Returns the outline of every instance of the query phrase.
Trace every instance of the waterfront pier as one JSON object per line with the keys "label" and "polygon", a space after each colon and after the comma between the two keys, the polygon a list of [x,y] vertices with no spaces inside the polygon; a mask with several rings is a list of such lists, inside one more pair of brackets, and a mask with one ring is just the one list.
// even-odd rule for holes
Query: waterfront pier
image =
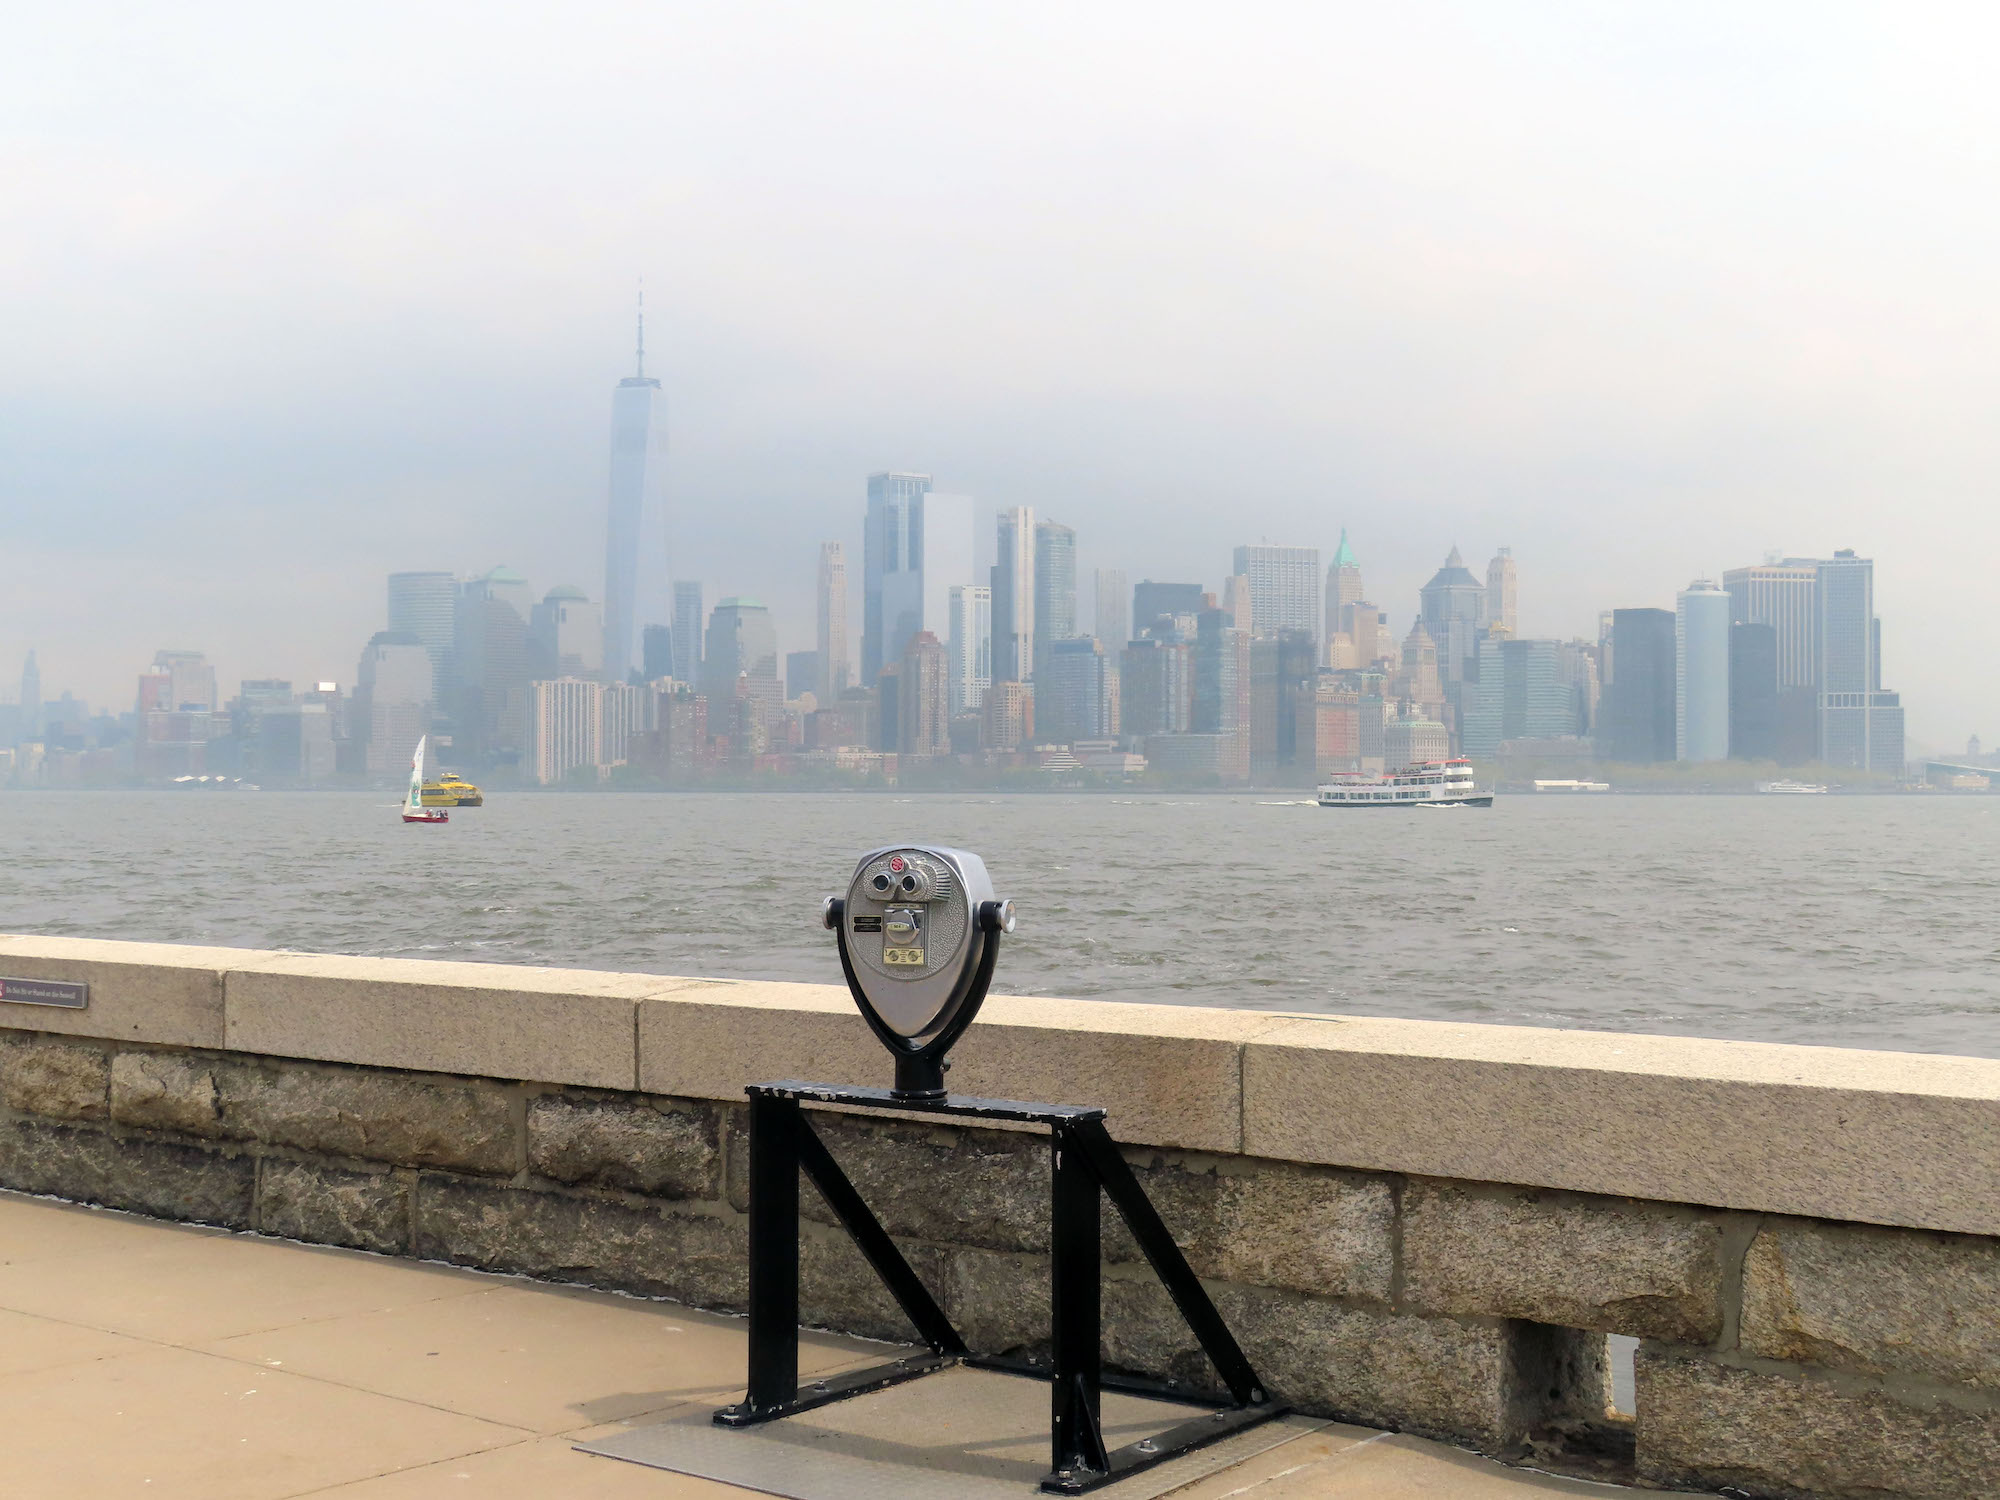
{"label": "waterfront pier", "polygon": [[[1598,1033],[994,996],[955,1052],[954,1091],[1100,1105],[1146,1190],[1274,1393],[1309,1419],[1291,1489],[1267,1463],[1258,1496],[1585,1493],[1582,1480],[1786,1498],[2000,1495],[2000,1061]],[[153,1494],[437,1494],[463,1468],[485,1494],[689,1495],[732,1492],[571,1451],[575,1436],[729,1396],[740,1383],[746,1264],[744,1085],[781,1077],[878,1082],[886,1061],[841,988],[31,937],[0,938],[0,976],[89,987],[87,1007],[0,1003],[0,1188],[176,1222],[153,1224],[13,1198],[0,1202],[0,1313],[46,1385],[87,1394],[73,1409],[152,1411],[164,1431],[206,1429],[227,1392],[248,1413],[257,1360],[295,1406],[300,1454],[344,1421],[381,1463],[362,1472],[321,1457],[288,1475],[273,1432],[244,1419],[242,1484],[173,1489],[173,1466],[205,1455],[163,1450]],[[1046,1142],[1016,1130],[851,1114],[817,1116],[820,1133],[976,1352],[1033,1356],[1048,1333]],[[908,1340],[911,1331],[822,1203],[802,1202],[805,1367],[828,1371],[875,1358],[856,1339]],[[1204,1393],[1213,1382],[1132,1243],[1107,1224],[1103,1330],[1106,1365]],[[72,1464],[111,1461],[103,1425],[74,1433]],[[63,1402],[45,1402],[31,1444],[66,1419]],[[369,1253],[339,1256],[221,1230]],[[501,1364],[474,1372],[483,1338]]]}

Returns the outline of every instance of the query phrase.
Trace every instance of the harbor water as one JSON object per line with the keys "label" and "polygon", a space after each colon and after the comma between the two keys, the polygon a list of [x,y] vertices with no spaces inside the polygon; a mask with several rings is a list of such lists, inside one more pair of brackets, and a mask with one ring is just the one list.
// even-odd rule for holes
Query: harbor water
{"label": "harbor water", "polygon": [[1280,796],[721,794],[496,795],[438,828],[402,825],[391,793],[57,792],[0,795],[0,931],[835,983],[839,968],[817,910],[866,847],[903,840],[958,844],[982,853],[1023,923],[1003,952],[999,992],[1632,1031],[2000,1056],[2000,800],[1970,797],[1512,796],[1488,810],[1332,812]]}

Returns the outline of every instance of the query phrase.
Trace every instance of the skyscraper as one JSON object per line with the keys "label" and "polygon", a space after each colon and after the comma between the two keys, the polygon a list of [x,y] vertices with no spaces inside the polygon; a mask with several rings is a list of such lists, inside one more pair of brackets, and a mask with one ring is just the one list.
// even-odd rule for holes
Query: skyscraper
{"label": "skyscraper", "polygon": [[1487,572],[1485,620],[1487,624],[1498,627],[1510,636],[1518,634],[1517,605],[1517,573],[1510,547],[1501,547],[1490,562]]}
{"label": "skyscraper", "polygon": [[1258,629],[1249,579],[1245,574],[1239,572],[1224,579],[1220,599],[1221,607],[1232,628],[1250,635]]}
{"label": "skyscraper", "polygon": [[261,719],[255,751],[257,773],[261,779],[309,784],[326,779],[335,769],[334,717],[325,701],[301,701],[293,706],[269,709]]}
{"label": "skyscraper", "polygon": [[1437,648],[1420,619],[1415,620],[1400,649],[1400,668],[1393,676],[1391,690],[1397,698],[1432,715],[1443,713],[1445,700],[1437,665]]}
{"label": "skyscraper", "polygon": [[1475,655],[1477,632],[1485,617],[1486,589],[1465,566],[1459,548],[1453,546],[1443,566],[1420,591],[1420,616],[1427,632],[1437,647],[1439,675],[1448,692],[1466,677],[1467,662]]}
{"label": "skyscraper", "polygon": [[[1254,637],[1250,646],[1249,749],[1251,774],[1261,782],[1275,777],[1294,781],[1301,762],[1297,740],[1301,689],[1309,696],[1317,671],[1317,651],[1310,631],[1291,629]],[[1305,771],[1310,776],[1312,747],[1308,744]],[[1319,570],[1314,566],[1315,588]]]}
{"label": "skyscraper", "polygon": [[528,750],[530,729],[529,683],[531,679],[529,621],[533,613],[533,595],[526,578],[503,565],[463,585],[456,613],[453,658],[458,701],[454,709],[454,748],[465,762],[477,766],[516,762]]}
{"label": "skyscraper", "polygon": [[605,687],[600,681],[569,677],[534,682],[531,701],[532,775],[543,785],[565,781],[576,770],[600,765]]}
{"label": "skyscraper", "polygon": [[1061,735],[1051,725],[1066,729],[1060,710],[1048,708],[1042,701],[1044,672],[1055,643],[1079,639],[1075,579],[1075,533],[1071,527],[1051,521],[1041,521],[1035,527],[1035,542],[1033,667],[1038,734],[1064,744],[1075,737]]}
{"label": "skyscraper", "polygon": [[910,513],[916,501],[931,490],[931,475],[886,471],[867,476],[867,505],[864,535],[864,613],[862,643],[862,676],[864,685],[873,685],[883,668],[900,657],[900,643],[890,644],[889,633],[894,630],[894,614],[886,614],[885,589],[901,589],[894,581],[913,564],[908,556]]}
{"label": "skyscraper", "polygon": [[1732,622],[1772,626],[1777,654],[1778,685],[1780,689],[1817,688],[1817,592],[1819,564],[1812,559],[1792,558],[1756,566],[1725,570],[1722,583],[1731,596]]}
{"label": "skyscraper", "polygon": [[488,596],[502,600],[515,610],[524,622],[530,618],[535,601],[531,583],[524,577],[504,564],[491,570],[479,580],[474,580]]}
{"label": "skyscraper", "polygon": [[[229,703],[233,733],[246,752],[243,769],[263,772],[259,760],[263,739],[263,721],[267,714],[292,709],[296,702],[289,679],[245,679],[240,685],[238,696]],[[355,721],[364,771],[372,726],[370,710],[375,675],[364,648],[355,696]],[[374,637],[371,644],[388,639],[414,640],[383,631]],[[406,776],[411,756],[407,747],[401,758],[401,769]],[[417,694],[418,703],[426,702],[429,689],[428,680]],[[392,683],[389,696],[396,697],[396,688]],[[424,657],[424,672],[428,674],[428,657]],[[413,747],[416,739],[413,735],[408,743]]]}
{"label": "skyscraper", "polygon": [[558,585],[532,608],[529,622],[530,678],[595,677],[602,675],[603,626],[601,613],[581,589],[573,585]]}
{"label": "skyscraper", "polygon": [[1730,597],[1726,590],[1709,580],[1697,580],[1676,596],[1676,760],[1691,762],[1723,761],[1729,757],[1730,655]]}
{"label": "skyscraper", "polygon": [[1246,775],[1250,708],[1250,633],[1234,627],[1224,609],[1204,609],[1198,617],[1194,670],[1194,695],[1191,711],[1192,733],[1242,734]]}
{"label": "skyscraper", "polygon": [[1355,601],[1345,606],[1346,619],[1345,638],[1351,645],[1354,669],[1366,669],[1391,654],[1394,648],[1385,612],[1366,599]]}
{"label": "skyscraper", "polygon": [[694,580],[676,580],[673,585],[673,619],[672,623],[673,677],[681,682],[697,683],[701,676],[704,617],[702,584]]}
{"label": "skyscraper", "polygon": [[[1315,781],[1331,775],[1361,770],[1361,744],[1362,694],[1339,677],[1328,675],[1319,677],[1301,692],[1295,708],[1295,751],[1292,778]],[[1373,700],[1379,710],[1380,699]]]}
{"label": "skyscraper", "polygon": [[1044,668],[1035,683],[1037,736],[1057,745],[1115,736],[1118,731],[1117,669],[1099,641],[1091,637],[1072,637],[1053,641],[1047,651]]}
{"label": "skyscraper", "polygon": [[1034,517],[1031,507],[1017,507],[1000,512],[998,519],[996,561],[991,572],[990,585],[993,636],[992,665],[993,681],[1027,681],[1032,677],[1035,649],[1036,550]]}
{"label": "skyscraper", "polygon": [[975,582],[973,502],[970,497],[931,490],[889,483],[914,476],[872,475],[868,518],[872,596],[868,606],[883,663],[899,661],[906,642],[922,630],[942,638],[946,632],[950,586]]}
{"label": "skyscraper", "polygon": [[1519,739],[1549,739],[1573,735],[1577,729],[1574,695],[1560,671],[1561,644],[1551,639],[1518,640],[1495,634],[1478,643],[1478,680],[1467,683],[1461,733],[1462,754],[1479,760],[1495,758],[1502,742]]}
{"label": "skyscraper", "polygon": [[1741,761],[1774,761],[1780,758],[1778,660],[1775,628],[1769,624],[1733,623],[1730,628],[1729,713],[1729,757]]}
{"label": "skyscraper", "polygon": [[1124,570],[1097,569],[1094,574],[1094,634],[1114,656],[1132,638],[1131,599]]}
{"label": "skyscraper", "polygon": [[1350,632],[1352,627],[1348,612],[1352,606],[1362,601],[1364,593],[1361,572],[1348,540],[1347,530],[1342,528],[1339,543],[1326,575],[1325,620],[1323,640],[1331,640],[1335,635]]}
{"label": "skyscraper", "polygon": [[1248,545],[1235,548],[1233,573],[1248,578],[1252,630],[1259,636],[1273,636],[1284,630],[1303,631],[1310,640],[1318,641],[1323,625],[1319,552],[1317,548],[1268,545]]}
{"label": "skyscraper", "polygon": [[1879,686],[1879,667],[1875,657],[1876,642],[1872,592],[1872,560],[1859,558],[1848,549],[1817,565],[1818,593],[1816,636],[1822,694],[1860,694]]}
{"label": "skyscraper", "polygon": [[1052,521],[1042,521],[1035,525],[1034,620],[1035,660],[1045,660],[1050,646],[1056,641],[1072,639],[1079,635],[1075,567],[1075,532],[1071,527]]}
{"label": "skyscraper", "polygon": [[20,720],[23,739],[33,739],[41,733],[41,680],[35,651],[30,648],[23,667],[20,696]]}
{"label": "skyscraper", "polygon": [[200,652],[165,650],[156,653],[154,664],[139,678],[136,704],[139,742],[135,747],[135,768],[140,776],[150,779],[205,772],[209,741],[214,737],[216,696],[214,672]]}
{"label": "skyscraper", "polygon": [[648,624],[643,628],[641,676],[649,684],[674,676],[674,630],[667,624]]}
{"label": "skyscraper", "polygon": [[949,710],[953,716],[982,708],[992,677],[992,619],[990,586],[984,585],[954,585],[949,593],[949,631],[947,642],[950,687]]}
{"label": "skyscraper", "polygon": [[1901,772],[1904,759],[1904,726],[1899,694],[1882,690],[1880,663],[1880,623],[1873,614],[1873,560],[1860,558],[1849,548],[1818,564],[1816,645],[1820,674],[1818,705],[1820,758],[1830,765],[1874,771]]}
{"label": "skyscraper", "polygon": [[1556,656],[1557,677],[1567,696],[1573,717],[1573,726],[1562,733],[1583,736],[1594,735],[1598,721],[1601,684],[1597,665],[1600,647],[1579,639],[1559,644]]}
{"label": "skyscraper", "polygon": [[413,637],[429,652],[433,671],[432,703],[434,713],[448,713],[448,689],[452,680],[455,621],[459,584],[451,572],[428,571],[390,573],[387,582],[387,630]]}
{"label": "skyscraper", "polygon": [[920,760],[950,755],[950,676],[947,650],[934,633],[925,630],[914,633],[905,644],[898,676],[897,707],[898,755]]}
{"label": "skyscraper", "polygon": [[782,700],[775,630],[767,607],[753,598],[729,597],[719,601],[711,616],[704,651],[704,690],[712,703],[729,703],[739,677],[747,677],[774,703]]}
{"label": "skyscraper", "polygon": [[1771,758],[1788,765],[1804,764],[1819,759],[1818,562],[1805,558],[1773,558],[1763,565],[1727,570],[1722,579],[1731,596],[1733,623],[1768,625],[1774,632],[1778,701],[1778,741]]}
{"label": "skyscraper", "polygon": [[808,693],[818,699],[822,657],[816,649],[811,651],[786,652],[783,672],[786,700],[795,700]]}
{"label": "skyscraper", "polygon": [[916,563],[915,577],[920,580],[920,606],[912,622],[917,628],[931,633],[942,642],[949,629],[949,598],[952,587],[982,583],[977,574],[976,504],[970,495],[933,491],[920,498],[914,515],[919,529],[912,535],[912,549]]}
{"label": "skyscraper", "polygon": [[653,727],[657,698],[650,686],[628,682],[604,684],[602,698],[597,764],[602,772],[628,763],[633,749],[645,732]]}
{"label": "skyscraper", "polygon": [[737,678],[732,694],[723,701],[726,717],[725,722],[731,760],[740,767],[749,767],[770,748],[771,701],[748,676]]}
{"label": "skyscraper", "polygon": [[829,705],[852,684],[847,617],[847,579],[843,543],[829,540],[820,545],[817,584],[817,650],[820,664],[816,695],[822,703]]}
{"label": "skyscraper", "polygon": [[[1251,637],[1247,630],[1237,628],[1226,609],[1215,607],[1212,602],[1197,613],[1192,655],[1192,697],[1189,709],[1189,733],[1151,733],[1144,742],[1148,765],[1166,775],[1240,784],[1250,779],[1250,711]],[[1156,709],[1141,710],[1152,718]],[[1242,605],[1248,614],[1247,596]]]}
{"label": "skyscraper", "polygon": [[885,752],[896,752],[899,744],[899,686],[904,664],[898,661],[886,664],[870,689],[876,705],[875,723],[876,733],[875,748]]}
{"label": "skyscraper", "polygon": [[1676,615],[1663,609],[1622,609],[1614,611],[1613,634],[1617,673],[1603,695],[1603,732],[1600,736],[1599,755],[1621,764],[1647,764],[1670,761],[1676,757]]}
{"label": "skyscraper", "polygon": [[371,776],[407,773],[417,741],[429,731],[432,708],[433,674],[432,657],[415,635],[406,632],[386,631],[377,633],[363,650],[358,666],[355,691],[356,737],[364,740],[363,767]]}
{"label": "skyscraper", "polygon": [[671,695],[658,695],[655,708],[656,728],[651,739],[649,759],[659,775],[669,784],[684,784],[692,780],[710,761],[712,751],[707,718],[708,700],[688,685],[682,685]]}
{"label": "skyscraper", "polygon": [[774,624],[767,607],[755,599],[725,596],[713,609],[704,645],[703,692],[711,705],[711,720],[718,734],[729,732],[736,756],[757,755],[768,745],[769,723],[783,712],[784,692]]}
{"label": "skyscraper", "polygon": [[180,712],[214,713],[218,703],[214,667],[207,663],[203,652],[172,650],[156,651],[154,666],[168,673],[168,708]]}
{"label": "skyscraper", "polygon": [[984,707],[984,739],[989,748],[1004,751],[1016,750],[1032,742],[1035,736],[1034,705],[1029,686],[1013,679],[996,679],[990,686]]}
{"label": "skyscraper", "polygon": [[1135,634],[1143,634],[1160,618],[1181,615],[1195,615],[1204,607],[1202,586],[1198,583],[1158,582],[1148,579],[1140,582],[1134,589],[1132,624]]}
{"label": "skyscraper", "polygon": [[1136,740],[1155,735],[1188,733],[1191,719],[1192,669],[1189,645],[1148,636],[1129,642],[1118,655],[1121,690],[1121,733]]}
{"label": "skyscraper", "polygon": [[637,323],[636,374],[622,379],[614,391],[606,543],[603,669],[610,681],[623,682],[637,661],[640,626],[664,620],[667,615],[665,509],[662,493],[666,448],[666,409],[660,381],[644,374],[643,293]]}

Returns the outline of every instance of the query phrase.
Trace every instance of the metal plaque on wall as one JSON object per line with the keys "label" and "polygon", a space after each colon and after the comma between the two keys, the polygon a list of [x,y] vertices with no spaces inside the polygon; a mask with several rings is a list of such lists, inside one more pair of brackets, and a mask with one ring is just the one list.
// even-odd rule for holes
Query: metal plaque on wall
{"label": "metal plaque on wall", "polygon": [[89,986],[85,983],[44,979],[0,977],[0,1002],[82,1009],[87,1007]]}

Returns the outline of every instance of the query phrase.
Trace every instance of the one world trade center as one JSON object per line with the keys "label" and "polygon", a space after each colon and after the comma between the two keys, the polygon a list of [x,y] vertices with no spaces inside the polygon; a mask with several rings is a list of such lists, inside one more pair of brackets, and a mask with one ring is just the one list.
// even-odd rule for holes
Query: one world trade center
{"label": "one world trade center", "polygon": [[668,621],[667,554],[663,484],[666,443],[666,409],[660,380],[644,375],[643,292],[639,306],[636,373],[621,380],[614,391],[606,543],[606,573],[604,597],[604,670],[608,681],[623,682],[637,661],[641,626]]}

